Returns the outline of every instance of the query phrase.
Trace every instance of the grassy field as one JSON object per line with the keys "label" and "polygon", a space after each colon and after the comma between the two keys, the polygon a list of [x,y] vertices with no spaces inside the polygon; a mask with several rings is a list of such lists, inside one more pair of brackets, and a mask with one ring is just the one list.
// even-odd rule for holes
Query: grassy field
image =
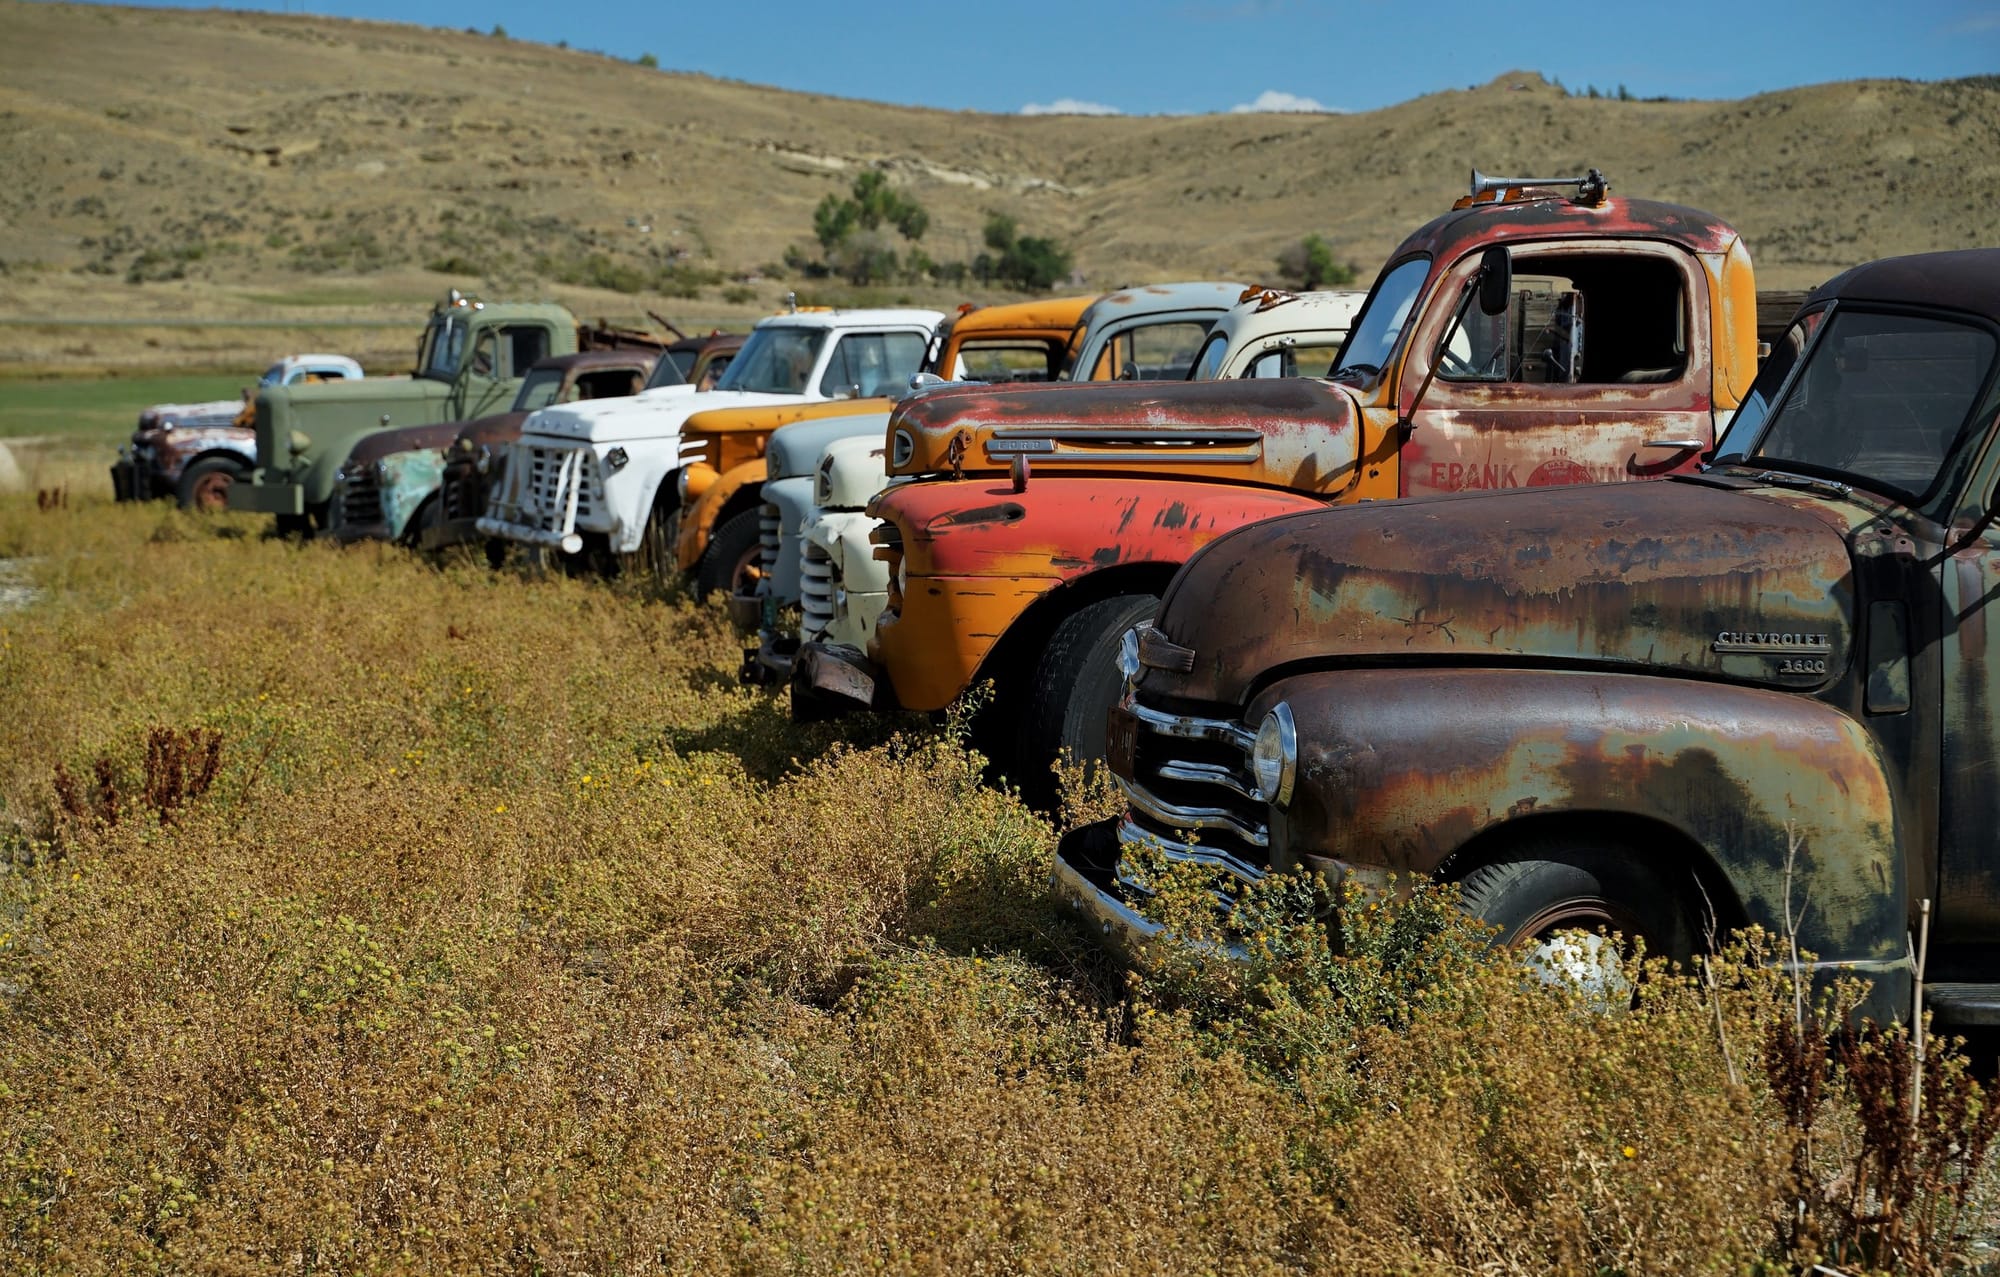
{"label": "grassy field", "polygon": [[[1954,1065],[1932,1058],[1924,1128],[1897,1120],[1896,1043],[1865,1046],[1833,1072],[1771,971],[1720,965],[1711,985],[1648,980],[1632,1009],[1610,1012],[1528,980],[1432,893],[1349,912],[1336,957],[1325,929],[1292,913],[1297,883],[1246,904],[1258,956],[1243,970],[1180,960],[1141,980],[1105,958],[1045,892],[1055,827],[989,783],[950,731],[916,720],[793,728],[783,702],[736,686],[737,643],[718,616],[668,592],[421,563],[399,552],[269,541],[256,522],[80,498],[58,511],[0,496],[0,565],[41,593],[0,618],[0,1269],[19,1272],[1096,1272],[1777,1273],[1824,1255],[1858,1268],[1942,1272],[1977,1260],[1952,1239],[1990,1217],[1991,1183],[1975,1175],[1994,1119]],[[1167,921],[1197,926],[1207,897],[1181,883],[1162,905]],[[1883,1224],[1849,1190],[1887,1181]]]}
{"label": "grassy field", "polygon": [[0,380],[0,440],[53,435],[81,446],[115,447],[129,435],[141,407],[164,402],[184,403],[237,397],[246,385],[255,386],[255,371],[243,376],[150,376],[121,379],[41,379]]}

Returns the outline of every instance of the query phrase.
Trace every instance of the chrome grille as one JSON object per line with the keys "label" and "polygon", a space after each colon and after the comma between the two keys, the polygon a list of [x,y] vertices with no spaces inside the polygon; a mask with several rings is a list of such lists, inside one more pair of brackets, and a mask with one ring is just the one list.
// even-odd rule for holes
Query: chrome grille
{"label": "chrome grille", "polygon": [[808,539],[804,542],[801,582],[801,599],[803,614],[801,634],[805,641],[814,641],[830,626],[834,618],[835,573],[831,559],[825,548]]}
{"label": "chrome grille", "polygon": [[760,560],[762,579],[768,581],[774,578],[781,548],[781,521],[779,509],[775,504],[768,502],[761,504],[759,518]]}
{"label": "chrome grille", "polygon": [[452,520],[477,517],[484,513],[485,497],[485,482],[473,467],[453,465],[447,468],[441,488],[441,497],[445,518]]}
{"label": "chrome grille", "polygon": [[383,520],[381,492],[372,475],[365,474],[346,478],[340,485],[338,517],[341,523],[348,526],[362,526],[380,524]]}
{"label": "chrome grille", "polygon": [[1191,861],[1222,869],[1249,882],[1261,877],[1269,861],[1269,818],[1267,805],[1257,797],[1250,761],[1255,736],[1233,720],[1167,713],[1138,704],[1129,694],[1120,709],[1135,718],[1131,778],[1118,778],[1128,802],[1128,813],[1120,828],[1120,842],[1157,845],[1169,861]]}
{"label": "chrome grille", "polygon": [[[520,483],[524,498],[519,509],[511,512],[514,521],[540,532],[561,535],[596,517],[603,503],[602,481],[596,457],[588,447],[546,447],[534,445],[517,445],[511,452],[508,465],[522,467]],[[569,505],[573,494],[575,503],[573,513]]]}

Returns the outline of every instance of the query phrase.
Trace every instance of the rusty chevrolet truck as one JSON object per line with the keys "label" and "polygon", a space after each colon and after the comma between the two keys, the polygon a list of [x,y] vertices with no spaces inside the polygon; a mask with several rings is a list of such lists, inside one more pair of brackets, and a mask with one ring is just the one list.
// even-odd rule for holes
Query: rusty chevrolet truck
{"label": "rusty chevrolet truck", "polygon": [[1925,1005],[1947,1021],[2000,1024],[2000,860],[1992,852],[2000,805],[2000,628],[1986,616],[2000,585],[2000,249],[1891,258],[1852,269],[1814,292],[1761,371],[1704,467],[1657,484],[1388,503],[1283,517],[1215,540],[1174,579],[1155,620],[1122,640],[1123,695],[1109,722],[1109,762],[1130,804],[1123,816],[1069,836],[1059,850],[1059,882],[1096,922],[1127,943],[1145,943],[1139,844],[1247,881],[1286,868],[1379,886],[1390,872],[1451,880],[1502,940],[1535,947],[1561,928],[1613,929],[1682,958],[1714,936],[1751,923],[1795,937],[1820,972],[1856,972],[1875,981],[1875,1012],[1909,1012],[1916,934],[1928,910]]}
{"label": "rusty chevrolet truck", "polygon": [[1756,298],[1751,263],[1741,237],[1720,219],[1685,207],[1612,196],[1596,171],[1579,180],[1494,180],[1409,236],[1378,276],[1329,377],[1102,387],[944,389],[905,404],[890,423],[889,470],[914,480],[893,485],[872,504],[880,553],[894,565],[891,593],[865,658],[833,645],[806,645],[793,669],[795,705],[814,697],[936,711],[983,679],[997,685],[988,749],[1034,796],[1047,797],[1049,763],[1065,748],[1083,763],[1103,758],[1105,717],[1119,691],[1112,660],[1123,632],[1152,613],[1169,579],[1197,548],[1240,525],[1297,510],[1415,495],[1653,478],[1690,469],[1749,385],[1757,367]]}

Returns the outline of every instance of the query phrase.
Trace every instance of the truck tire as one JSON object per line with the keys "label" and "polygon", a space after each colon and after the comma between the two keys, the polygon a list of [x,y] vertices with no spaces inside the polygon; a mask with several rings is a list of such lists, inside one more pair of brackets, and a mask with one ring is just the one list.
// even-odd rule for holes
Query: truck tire
{"label": "truck tire", "polygon": [[1050,806],[1057,790],[1051,768],[1065,747],[1077,763],[1102,766],[1106,748],[1106,717],[1121,695],[1123,681],[1115,660],[1123,634],[1134,625],[1157,614],[1160,600],[1152,594],[1118,595],[1089,604],[1060,621],[1035,666],[1027,693],[1028,703],[1021,722],[1014,778],[1032,804]]}
{"label": "truck tire", "polygon": [[754,588],[761,561],[760,518],[759,510],[751,509],[732,516],[715,529],[695,571],[694,592],[697,601],[705,600],[714,592],[732,593],[741,588]]}
{"label": "truck tire", "polygon": [[177,484],[177,497],[180,508],[203,513],[213,513],[226,509],[229,489],[237,482],[247,478],[250,469],[240,462],[224,457],[209,457],[197,461],[185,468]]}
{"label": "truck tire", "polygon": [[1468,913],[1498,928],[1495,944],[1531,948],[1561,930],[1608,931],[1643,940],[1647,954],[1689,963],[1696,949],[1696,933],[1684,886],[1668,881],[1635,850],[1614,840],[1545,837],[1524,840],[1501,859],[1475,868],[1460,879],[1461,905]]}
{"label": "truck tire", "polygon": [[423,501],[409,519],[399,542],[405,549],[420,550],[423,533],[429,527],[442,522],[443,514],[443,502],[440,494],[434,493]]}

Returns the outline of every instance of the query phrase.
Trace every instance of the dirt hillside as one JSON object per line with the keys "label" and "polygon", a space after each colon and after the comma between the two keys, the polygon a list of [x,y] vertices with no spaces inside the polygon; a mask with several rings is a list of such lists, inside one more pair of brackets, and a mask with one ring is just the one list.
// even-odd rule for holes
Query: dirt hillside
{"label": "dirt hillside", "polygon": [[[812,207],[869,165],[882,167],[933,214],[924,246],[938,260],[971,257],[989,209],[1070,244],[1090,285],[1176,277],[1267,278],[1279,247],[1317,230],[1370,274],[1402,235],[1461,191],[1469,167],[1510,174],[1604,168],[1618,190],[1692,203],[1726,216],[1745,232],[1767,286],[1802,287],[1868,256],[2000,241],[2000,77],[1940,83],[1844,82],[1732,101],[1628,102],[1571,97],[1530,71],[1368,113],[1323,116],[1017,117],[893,107],[653,70],[606,56],[447,30],[302,17],[0,2],[0,319],[233,317],[242,320],[399,318],[449,281],[494,293],[556,295],[592,311],[635,313],[644,299],[604,288],[622,271],[682,280],[678,311],[702,319],[751,315],[801,283],[777,267],[788,244],[809,245]],[[894,289],[933,301],[938,290]]]}

